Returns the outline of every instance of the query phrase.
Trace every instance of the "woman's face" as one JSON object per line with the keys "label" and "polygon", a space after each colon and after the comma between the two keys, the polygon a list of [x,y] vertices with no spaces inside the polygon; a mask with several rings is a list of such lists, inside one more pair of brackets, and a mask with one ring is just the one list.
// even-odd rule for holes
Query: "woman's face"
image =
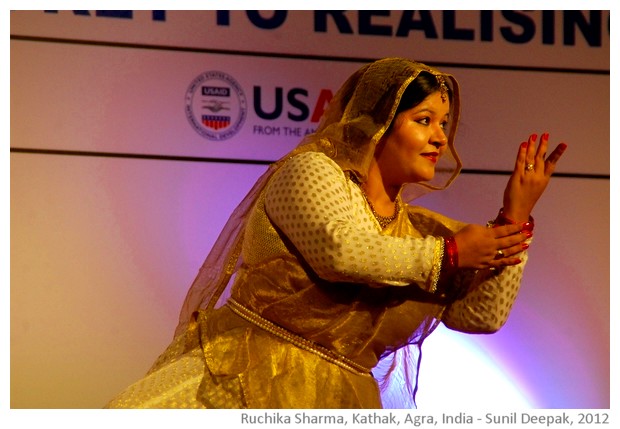
{"label": "woman's face", "polygon": [[438,91],[431,94],[415,107],[401,112],[395,117],[390,131],[383,136],[377,148],[375,156],[380,169],[386,186],[399,187],[404,183],[410,183],[430,180],[434,177],[436,163],[445,150],[448,140],[446,135],[449,118],[449,100],[443,100]]}

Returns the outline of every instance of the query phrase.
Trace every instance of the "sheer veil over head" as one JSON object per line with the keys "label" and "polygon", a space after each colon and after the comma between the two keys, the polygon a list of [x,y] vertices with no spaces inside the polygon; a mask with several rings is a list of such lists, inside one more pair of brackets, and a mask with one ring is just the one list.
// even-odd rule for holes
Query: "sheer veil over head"
{"label": "sheer veil over head", "polygon": [[404,184],[401,197],[406,201],[410,201],[432,190],[445,189],[456,177],[462,167],[454,145],[454,141],[460,114],[460,97],[458,84],[454,78],[426,65],[399,58],[386,58],[369,64],[361,68],[348,78],[334,97],[322,118],[317,131],[304,139],[298,150],[308,146],[324,152],[338,163],[343,170],[353,172],[361,182],[365,181],[375,147],[378,142],[388,129],[394,118],[402,97],[409,85],[423,72],[435,77],[439,88],[451,94],[450,107],[450,119],[447,132],[448,148],[437,164],[435,177],[429,182]]}
{"label": "sheer veil over head", "polygon": [[289,158],[299,153],[309,151],[322,152],[335,161],[343,170],[351,173],[362,183],[366,180],[368,171],[375,147],[393,120],[402,96],[409,84],[424,72],[436,77],[437,81],[449,89],[450,97],[450,122],[447,130],[448,148],[437,163],[433,180],[428,182],[405,184],[401,190],[401,197],[407,202],[433,190],[445,189],[459,174],[461,164],[454,146],[454,141],[460,113],[460,99],[458,83],[452,76],[420,63],[401,58],[385,58],[363,66],[349,77],[335,95],[325,112],[315,133],[309,135],[294,149],[269,167],[234,211],[225,225],[188,292],[183,305],[175,335],[183,334],[196,311],[215,308],[228,296],[227,290],[237,268],[241,263],[241,247],[247,218],[253,206],[273,174]]}

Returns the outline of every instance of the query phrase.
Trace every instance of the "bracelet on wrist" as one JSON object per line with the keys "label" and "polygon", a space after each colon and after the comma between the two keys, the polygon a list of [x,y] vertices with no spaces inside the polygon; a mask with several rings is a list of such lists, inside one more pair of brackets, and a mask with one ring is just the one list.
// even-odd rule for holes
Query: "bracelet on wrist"
{"label": "bracelet on wrist", "polygon": [[443,268],[446,272],[450,273],[458,269],[458,250],[456,242],[453,235],[444,239],[444,253]]}
{"label": "bracelet on wrist", "polygon": [[458,270],[458,248],[454,236],[444,237],[444,249],[440,277],[438,283],[437,294],[443,299],[452,300],[459,294],[458,285],[454,282],[455,276]]}
{"label": "bracelet on wrist", "polygon": [[[494,227],[507,225],[518,224],[519,222],[513,220],[507,217],[504,213],[504,209],[501,208],[495,220],[491,220],[487,222],[487,227]],[[530,214],[528,221],[524,223],[523,230],[533,231],[534,227],[534,219]]]}

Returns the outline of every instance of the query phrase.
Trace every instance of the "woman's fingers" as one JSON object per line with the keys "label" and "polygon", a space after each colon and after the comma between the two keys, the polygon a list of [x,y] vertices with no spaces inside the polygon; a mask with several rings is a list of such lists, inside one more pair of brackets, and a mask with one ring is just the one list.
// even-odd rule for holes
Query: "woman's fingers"
{"label": "woman's fingers", "polygon": [[494,227],[490,229],[491,232],[497,240],[498,239],[504,237],[508,237],[519,233],[527,229],[524,223],[514,223],[516,224],[511,224],[499,226]]}
{"label": "woman's fingers", "polygon": [[525,242],[528,238],[532,237],[532,233],[524,223],[518,224],[507,225],[493,228],[495,237],[494,243],[495,245],[495,252],[492,258],[489,262],[490,267],[498,268],[502,266],[517,265],[522,261],[516,256],[530,246]]}
{"label": "woman's fingers", "polygon": [[528,147],[525,164],[526,169],[528,164],[533,164],[534,170],[544,172],[545,175],[549,177],[553,172],[558,161],[568,146],[564,143],[560,143],[547,158],[547,154],[549,139],[549,134],[545,132],[541,137],[537,148],[536,149],[534,157],[532,157],[532,152],[536,144],[536,134],[532,134],[528,142]]}
{"label": "woman's fingers", "polygon": [[566,143],[560,143],[548,157],[545,161],[545,176],[551,176],[554,170],[555,170],[556,164],[560,158],[563,154],[567,147]]}
{"label": "woman's fingers", "polygon": [[454,235],[459,253],[459,267],[480,269],[519,264],[520,260],[517,254],[526,248],[525,242],[531,235],[531,228],[525,223],[517,223],[490,228],[475,224],[468,225]]}
{"label": "woman's fingers", "polygon": [[537,134],[531,134],[528,141],[525,164],[525,168],[527,171],[528,165],[533,165],[535,168],[536,164],[537,148],[536,144],[537,138]]}
{"label": "woman's fingers", "polygon": [[538,163],[540,163],[540,166],[544,165],[544,160],[546,155],[548,144],[549,136],[550,135],[546,132],[542,134],[537,150],[536,149],[535,162],[537,167],[539,166]]}
{"label": "woman's fingers", "polygon": [[545,175],[550,176],[554,170],[557,162],[568,146],[564,143],[560,143],[551,154],[547,158],[547,154],[549,139],[549,134],[545,132],[541,136],[537,146],[537,141],[538,137],[536,133],[530,135],[527,141],[522,143],[518,152],[515,166],[516,172],[542,171]]}
{"label": "woman's fingers", "polygon": [[528,150],[528,146],[529,146],[528,142],[522,142],[519,148],[515,164],[515,171],[524,171],[526,163],[526,158]]}
{"label": "woman's fingers", "polygon": [[527,249],[530,246],[525,242],[521,242],[517,243],[501,249],[499,251],[502,258],[508,258],[516,255]]}

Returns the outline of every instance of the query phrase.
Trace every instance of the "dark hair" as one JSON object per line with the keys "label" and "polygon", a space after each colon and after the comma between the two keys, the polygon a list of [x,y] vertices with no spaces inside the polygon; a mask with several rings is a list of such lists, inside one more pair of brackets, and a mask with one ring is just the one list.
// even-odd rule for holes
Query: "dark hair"
{"label": "dark hair", "polygon": [[[403,111],[411,109],[423,101],[428,96],[433,93],[441,90],[441,84],[433,74],[426,72],[420,72],[416,79],[411,82],[404,92],[399,103],[399,105],[395,113],[394,117]],[[451,102],[452,99],[452,92],[448,86],[448,97]]]}

